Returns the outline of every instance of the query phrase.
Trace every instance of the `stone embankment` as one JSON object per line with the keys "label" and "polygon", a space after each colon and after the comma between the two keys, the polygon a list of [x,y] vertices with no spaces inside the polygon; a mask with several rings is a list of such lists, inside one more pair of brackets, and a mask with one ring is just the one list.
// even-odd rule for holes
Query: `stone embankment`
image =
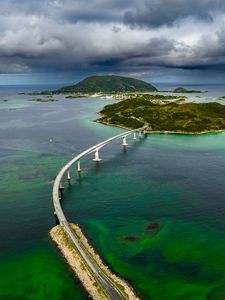
{"label": "stone embankment", "polygon": [[[76,249],[66,235],[59,224],[50,230],[50,235],[52,240],[54,241],[64,257],[76,276],[80,281],[87,292],[94,300],[108,300],[108,298],[92,274],[77,250]],[[124,280],[120,278],[111,271],[102,261],[99,255],[95,251],[86,238],[82,232],[79,226],[74,224],[70,223],[70,227],[82,246],[86,249],[95,262],[106,275],[120,291],[123,295],[125,299],[130,300],[141,300],[136,295],[134,291],[130,285]]]}

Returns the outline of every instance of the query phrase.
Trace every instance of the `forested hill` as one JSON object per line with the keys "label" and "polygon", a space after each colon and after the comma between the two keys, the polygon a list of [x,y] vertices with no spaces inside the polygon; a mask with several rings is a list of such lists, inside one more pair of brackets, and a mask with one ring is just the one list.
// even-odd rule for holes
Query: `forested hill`
{"label": "forested hill", "polygon": [[158,90],[154,86],[146,82],[132,78],[110,75],[112,76],[94,76],[88,77],[80,82],[74,85],[65,87],[57,91],[61,93],[111,93],[134,92],[152,92]]}

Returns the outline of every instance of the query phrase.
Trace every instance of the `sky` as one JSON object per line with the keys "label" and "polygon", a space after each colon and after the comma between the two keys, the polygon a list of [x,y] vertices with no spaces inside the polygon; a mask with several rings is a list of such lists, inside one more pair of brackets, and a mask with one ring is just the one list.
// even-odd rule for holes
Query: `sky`
{"label": "sky", "polygon": [[1,2],[0,15],[0,84],[35,84],[52,83],[59,84],[76,82],[87,76],[96,74],[100,75],[113,74],[138,78],[152,82],[211,83],[224,83],[225,69],[225,0],[219,0],[59,0],[6,0]]}

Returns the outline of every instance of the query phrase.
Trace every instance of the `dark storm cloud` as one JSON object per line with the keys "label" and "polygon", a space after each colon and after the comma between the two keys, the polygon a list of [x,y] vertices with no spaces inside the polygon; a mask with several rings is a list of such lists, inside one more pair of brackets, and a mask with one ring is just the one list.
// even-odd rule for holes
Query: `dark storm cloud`
{"label": "dark storm cloud", "polygon": [[143,2],[138,5],[135,10],[132,9],[125,13],[124,20],[127,24],[134,26],[139,26],[156,27],[164,25],[171,25],[178,21],[188,17],[194,17],[194,18],[208,21],[212,21],[216,12],[225,11],[225,0],[198,0],[200,1],[192,0],[146,0],[143,4]]}
{"label": "dark storm cloud", "polygon": [[124,14],[128,6],[128,2],[133,3],[130,1],[123,1],[123,2],[115,0],[116,1],[111,1],[99,0],[91,1],[85,0],[82,5],[75,5],[72,3],[66,7],[64,9],[61,14],[61,18],[65,21],[70,22],[76,22],[80,21],[87,22],[106,22],[106,23],[114,21],[119,22],[123,19]]}
{"label": "dark storm cloud", "polygon": [[33,0],[9,0],[5,3],[1,4],[1,12],[16,13],[22,12],[26,15],[29,14],[44,15],[49,17],[53,19],[56,19],[60,22],[76,22],[80,21],[89,22],[102,22],[109,22],[115,20],[122,20],[125,12],[128,8],[133,6],[136,0],[125,0],[121,1],[117,0],[112,1],[106,0],[43,0],[39,1]]}
{"label": "dark storm cloud", "polygon": [[[206,70],[215,69],[221,70],[225,65],[225,29],[224,18],[225,2],[218,0],[184,0],[151,0],[146,1],[122,0],[43,0],[39,1],[33,0],[8,0],[1,3],[0,20],[0,73],[15,72],[37,72],[60,71],[115,72],[129,71],[141,72],[154,68],[183,69],[202,69]],[[191,21],[187,22],[188,17]]]}
{"label": "dark storm cloud", "polygon": [[161,66],[167,66],[168,56],[172,53],[179,53],[181,46],[183,49],[183,51],[186,50],[186,46],[177,42],[173,40],[169,40],[169,39],[165,37],[155,38],[150,39],[146,44],[145,42],[145,47],[136,48],[119,52],[116,54],[112,51],[111,53],[107,53],[107,55],[100,55],[90,62],[90,64],[96,67],[101,66],[108,67],[121,68],[125,68],[127,69],[132,68],[137,69],[138,67],[142,68],[160,65]]}

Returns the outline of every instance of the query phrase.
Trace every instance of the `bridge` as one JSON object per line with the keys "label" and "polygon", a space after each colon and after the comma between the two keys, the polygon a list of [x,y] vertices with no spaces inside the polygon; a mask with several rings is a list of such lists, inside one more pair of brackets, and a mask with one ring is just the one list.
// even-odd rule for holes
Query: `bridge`
{"label": "bridge", "polygon": [[95,145],[89,148],[81,153],[75,157],[70,161],[61,169],[56,178],[54,182],[52,194],[55,213],[58,219],[60,225],[69,240],[70,240],[85,263],[86,266],[92,275],[110,300],[123,300],[127,299],[121,292],[118,287],[113,281],[106,273],[102,271],[100,267],[81,243],[77,237],[71,229],[62,209],[60,201],[60,193],[63,189],[62,180],[65,175],[69,181],[71,179],[69,170],[71,166],[77,163],[77,171],[81,173],[81,164],[80,162],[83,157],[93,153],[95,154],[93,161],[100,162],[101,160],[99,153],[99,150],[110,143],[115,140],[122,139],[122,147],[128,147],[127,138],[129,135],[133,135],[134,140],[141,137],[146,130],[147,126],[143,127],[138,129],[127,131],[107,139],[102,142]]}

